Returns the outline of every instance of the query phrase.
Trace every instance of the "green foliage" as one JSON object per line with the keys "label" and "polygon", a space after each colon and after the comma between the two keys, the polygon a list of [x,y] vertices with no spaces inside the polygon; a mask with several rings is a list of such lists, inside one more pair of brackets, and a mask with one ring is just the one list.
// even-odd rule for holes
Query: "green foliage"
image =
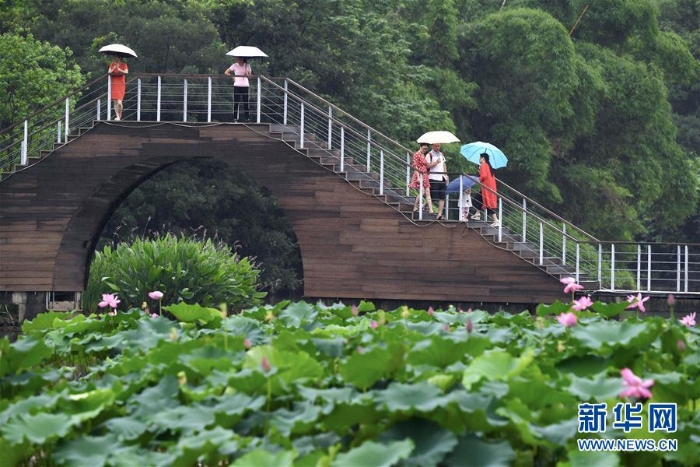
{"label": "green foliage", "polygon": [[161,291],[164,295],[163,300],[167,303],[199,303],[205,307],[225,305],[233,312],[258,303],[266,295],[256,290],[259,272],[248,258],[240,257],[224,244],[217,244],[209,239],[203,241],[168,234],[151,240],[136,238],[132,244],[122,243],[114,249],[107,247],[96,253],[91,267],[89,280],[84,299],[85,310],[93,311],[100,300],[101,294],[119,292],[120,309],[140,307],[143,302],[150,303],[151,310],[156,310],[159,305],[148,297],[148,292]]}
{"label": "green foliage", "polygon": [[293,229],[275,200],[265,188],[258,185],[240,171],[213,160],[196,160],[176,164],[160,172],[134,190],[114,214],[103,230],[98,249],[106,245],[132,241],[138,235],[163,235],[167,232],[177,235],[199,235],[213,238],[225,243],[242,256],[253,258],[260,271],[259,282],[262,289],[283,297],[299,292],[301,285],[301,259]]}
{"label": "green foliage", "polygon": [[[141,55],[130,64],[135,72],[219,73],[231,62],[225,51],[239,44],[254,44],[267,52],[270,59],[254,62],[254,72],[274,76],[288,76],[392,138],[411,146],[418,134],[441,128],[455,132],[463,140],[486,140],[504,149],[512,162],[498,177],[599,238],[621,240],[698,241],[698,170],[693,164],[700,152],[698,132],[700,117],[700,13],[695,0],[608,0],[559,2],[551,0],[467,1],[364,1],[204,0],[177,2],[154,0],[54,0],[23,2],[8,0],[0,15],[3,31],[26,28],[37,38],[70,53],[86,75],[104,74],[107,59],[96,51],[107,42],[124,42]],[[268,287],[290,290],[300,287],[294,267],[275,262],[287,253],[263,252],[262,241],[251,254],[265,264],[261,278]],[[470,171],[472,167],[448,147],[449,168]],[[33,109],[39,106],[55,86],[32,90]],[[167,210],[166,202],[148,203],[153,211]],[[147,229],[147,216],[138,218],[137,231]],[[285,232],[265,243],[284,243]],[[38,83],[47,76],[39,75],[24,83]],[[217,222],[206,224],[209,231],[219,231]],[[258,225],[245,219],[252,233]],[[58,82],[53,75],[46,82]]]}
{"label": "green foliage", "polygon": [[[178,317],[177,322],[137,310],[89,316],[52,312],[26,323],[18,341],[0,340],[0,442],[5,465],[261,465],[363,465],[462,466],[467,458],[475,465],[598,465],[604,456],[606,465],[698,465],[700,449],[693,440],[698,430],[697,406],[700,395],[700,360],[697,356],[700,331],[661,316],[612,318],[629,303],[594,303],[592,310],[576,312],[579,324],[565,329],[553,316],[571,310],[571,304],[558,302],[538,308],[537,315],[456,311],[452,308],[430,312],[402,307],[392,311],[376,310],[371,303],[364,303],[359,314],[341,302],[328,307],[301,302],[248,308],[238,315],[222,316],[218,311],[198,305],[165,302],[165,308]],[[644,428],[627,432],[610,427],[602,434],[577,433],[577,405],[584,402],[605,402],[611,411],[624,387],[619,369],[628,368],[644,379],[653,379],[653,403],[677,403],[678,429],[675,433],[650,433]],[[577,440],[585,438],[659,438],[677,439],[679,451],[585,453],[578,450]]]}
{"label": "green foliage", "polygon": [[69,49],[64,49],[46,42],[37,41],[32,34],[22,30],[0,34],[0,129],[20,122],[42,107],[64,97],[70,92],[84,84],[85,80]]}
{"label": "green foliage", "polygon": [[132,71],[163,73],[218,73],[223,72],[227,47],[219,40],[218,32],[210,20],[215,10],[209,10],[203,2],[171,2],[155,0],[127,0],[116,2],[108,0],[48,0],[37,4],[31,18],[32,30],[36,37],[71,48],[74,52],[86,71],[96,77],[106,73],[109,57],[99,53],[99,48],[113,42],[124,43],[136,51],[140,58],[130,61]]}

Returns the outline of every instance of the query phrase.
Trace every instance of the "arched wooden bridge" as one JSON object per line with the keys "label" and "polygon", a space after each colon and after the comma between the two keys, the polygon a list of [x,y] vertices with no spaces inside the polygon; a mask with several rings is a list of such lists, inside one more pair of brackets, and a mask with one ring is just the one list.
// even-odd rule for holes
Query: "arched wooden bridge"
{"label": "arched wooden bridge", "polygon": [[296,233],[303,262],[304,295],[309,297],[530,303],[562,298],[562,287],[555,278],[483,238],[478,231],[433,223],[416,224],[395,208],[372,195],[370,189],[361,189],[360,182],[347,181],[324,166],[312,148],[301,152],[282,139],[284,134],[271,132],[270,125],[182,125],[167,123],[99,122],[95,127],[33,166],[16,173],[0,184],[2,243],[2,289],[12,291],[80,291],[85,289],[89,265],[99,233],[113,212],[135,187],[167,166],[186,159],[212,157],[241,170],[266,187],[277,197]]}
{"label": "arched wooden bridge", "polygon": [[[161,100],[161,77],[157,76],[157,92],[149,93],[145,83],[143,95],[157,95],[157,102],[143,98],[140,77],[136,95],[127,96],[124,122],[109,121],[108,100],[100,101],[106,89],[84,90],[82,100],[64,115],[31,134],[28,123],[2,135],[4,147],[0,163],[0,293],[32,295],[60,292],[79,293],[85,289],[90,263],[99,234],[116,208],[135,187],[171,164],[194,158],[214,158],[245,172],[277,197],[297,235],[303,264],[304,296],[309,298],[528,304],[566,300],[559,279],[569,274],[585,285],[588,293],[638,291],[700,295],[699,245],[674,245],[660,252],[656,245],[619,245],[597,241],[514,191],[499,190],[502,228],[493,228],[482,222],[461,223],[411,219],[412,200],[404,189],[409,173],[409,151],[297,85],[293,90],[261,76],[256,83],[255,124],[235,124],[230,122],[228,85],[218,98],[209,76],[205,104],[191,97],[195,77],[185,81],[184,95],[176,106],[173,97]],[[657,275],[656,257],[674,259]],[[56,139],[49,144],[31,142],[46,134]],[[14,141],[18,148],[14,153],[8,141]]]}

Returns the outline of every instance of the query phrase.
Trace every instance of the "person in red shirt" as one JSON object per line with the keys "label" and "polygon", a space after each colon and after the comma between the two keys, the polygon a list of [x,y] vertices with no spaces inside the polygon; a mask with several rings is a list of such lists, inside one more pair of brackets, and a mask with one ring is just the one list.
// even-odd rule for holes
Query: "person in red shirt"
{"label": "person in red shirt", "polygon": [[115,120],[118,121],[122,119],[123,105],[123,100],[126,88],[126,75],[129,71],[127,64],[121,60],[121,57],[116,56],[109,66],[108,73],[110,77],[110,85],[111,89],[110,93],[110,97],[114,102]]}

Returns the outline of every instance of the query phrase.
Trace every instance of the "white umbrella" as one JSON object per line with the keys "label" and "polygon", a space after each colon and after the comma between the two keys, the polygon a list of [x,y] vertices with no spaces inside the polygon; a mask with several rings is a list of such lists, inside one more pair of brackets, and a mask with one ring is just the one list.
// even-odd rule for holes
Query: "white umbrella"
{"label": "white umbrella", "polygon": [[226,55],[237,57],[244,57],[248,58],[257,57],[268,57],[268,55],[263,52],[258,48],[253,46],[239,46],[226,53]]}
{"label": "white umbrella", "polygon": [[111,55],[117,55],[121,57],[126,57],[124,56],[130,57],[137,58],[135,51],[128,47],[121,44],[110,44],[100,48],[99,52]]}
{"label": "white umbrella", "polygon": [[435,144],[438,143],[443,144],[461,142],[455,135],[448,131],[432,131],[425,133],[416,141],[419,143]]}

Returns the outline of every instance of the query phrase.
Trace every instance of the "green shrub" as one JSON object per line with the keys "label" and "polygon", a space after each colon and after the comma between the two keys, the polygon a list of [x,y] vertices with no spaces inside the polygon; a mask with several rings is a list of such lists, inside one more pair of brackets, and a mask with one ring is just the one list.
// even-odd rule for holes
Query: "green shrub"
{"label": "green shrub", "polygon": [[199,240],[168,234],[156,239],[137,239],[131,244],[120,244],[114,249],[108,246],[96,253],[91,265],[88,286],[83,299],[84,309],[89,312],[95,311],[103,293],[116,293],[121,301],[119,307],[123,310],[140,306],[144,302],[150,303],[152,309],[157,308],[147,294],[155,290],[163,292],[162,304],[171,304],[182,302],[216,307],[224,303],[232,311],[259,304],[266,293],[258,292],[258,277],[260,272],[247,257],[242,258],[223,243],[215,243],[210,240]]}

